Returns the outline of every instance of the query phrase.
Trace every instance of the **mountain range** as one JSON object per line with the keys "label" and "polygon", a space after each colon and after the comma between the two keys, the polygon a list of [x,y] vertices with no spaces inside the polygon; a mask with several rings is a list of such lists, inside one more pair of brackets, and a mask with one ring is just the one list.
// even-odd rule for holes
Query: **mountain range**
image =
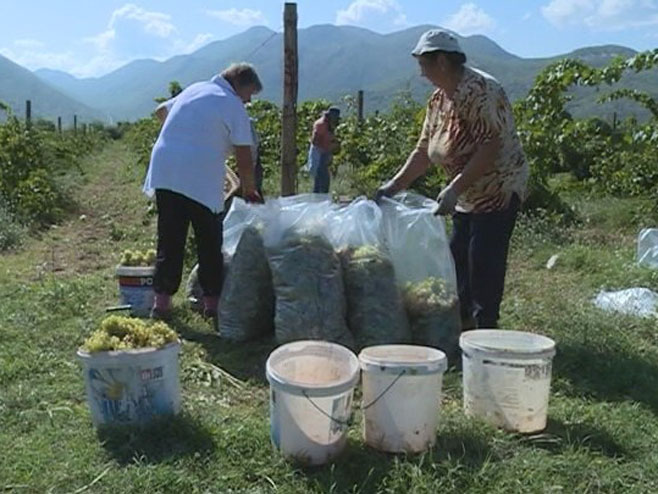
{"label": "mountain range", "polygon": [[[169,83],[174,80],[185,86],[198,80],[208,79],[233,61],[247,61],[255,65],[264,85],[260,98],[280,103],[282,94],[283,35],[264,27],[254,27],[240,34],[207,45],[190,54],[177,56],[161,62],[150,60],[136,60],[102,77],[78,79],[64,72],[46,69],[31,72],[0,56],[0,101],[6,102],[18,113],[23,112],[25,99],[32,99],[33,114],[49,119],[76,114],[83,120],[132,121],[148,115],[155,108],[154,98],[167,95]],[[299,100],[323,98],[336,102],[345,95],[364,90],[366,111],[384,110],[401,90],[408,90],[417,101],[424,101],[432,88],[420,75],[417,65],[410,53],[419,36],[432,26],[419,26],[388,34],[379,34],[365,29],[347,26],[319,25],[298,30],[299,70]],[[503,84],[512,100],[522,97],[527,93],[540,70],[558,59],[568,57],[577,58],[596,66],[602,66],[616,56],[631,57],[636,51],[624,47],[612,45],[583,48],[564,55],[548,58],[522,58],[509,53],[484,35],[458,37],[470,64],[492,74]],[[621,117],[632,113],[642,118],[644,114],[634,102],[620,101],[600,105],[595,102],[597,95],[595,90],[577,89],[570,108],[577,116],[594,115],[610,118],[614,111]],[[622,86],[647,91],[658,98],[658,70],[625,76]]]}

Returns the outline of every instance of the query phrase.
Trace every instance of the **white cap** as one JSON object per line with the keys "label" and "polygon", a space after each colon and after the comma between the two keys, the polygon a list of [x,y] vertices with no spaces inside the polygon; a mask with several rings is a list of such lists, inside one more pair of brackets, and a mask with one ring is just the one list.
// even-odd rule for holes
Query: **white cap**
{"label": "white cap", "polygon": [[437,28],[428,31],[422,34],[416,46],[412,52],[412,56],[419,56],[425,53],[437,51],[455,52],[464,54],[455,36],[448,31]]}

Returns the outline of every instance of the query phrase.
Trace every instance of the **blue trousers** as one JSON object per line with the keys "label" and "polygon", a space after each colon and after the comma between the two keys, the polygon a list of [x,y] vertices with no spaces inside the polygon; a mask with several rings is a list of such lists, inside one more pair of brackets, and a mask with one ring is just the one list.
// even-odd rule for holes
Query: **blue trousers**
{"label": "blue trousers", "polygon": [[330,177],[329,166],[332,160],[332,155],[327,152],[323,152],[319,163],[315,171],[313,193],[328,193],[330,185]]}
{"label": "blue trousers", "polygon": [[477,328],[496,328],[498,324],[500,304],[502,300],[510,239],[514,228],[520,203],[519,197],[514,193],[507,209],[485,213],[454,213],[453,218],[453,230],[450,245],[456,268],[458,290],[462,320],[465,321],[474,319]]}

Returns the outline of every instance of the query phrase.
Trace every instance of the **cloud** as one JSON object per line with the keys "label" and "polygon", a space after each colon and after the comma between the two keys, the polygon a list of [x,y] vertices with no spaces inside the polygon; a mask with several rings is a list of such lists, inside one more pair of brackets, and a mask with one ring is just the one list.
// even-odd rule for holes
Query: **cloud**
{"label": "cloud", "polygon": [[0,53],[4,56],[20,66],[33,70],[46,66],[52,69],[66,71],[70,70],[75,64],[75,56],[70,52],[54,52],[43,50],[45,44],[36,40],[30,40],[26,43],[27,40],[17,40],[9,47],[0,48]]}
{"label": "cloud", "polygon": [[654,0],[552,0],[541,8],[542,15],[552,24],[557,27],[574,26],[585,26],[593,30],[604,31],[613,31],[636,28],[658,26],[658,2]]}
{"label": "cloud", "polygon": [[206,33],[198,34],[191,40],[181,37],[169,14],[147,10],[130,3],[124,5],[112,13],[105,30],[82,41],[93,49],[91,56],[82,64],[75,67],[72,72],[79,76],[90,76],[109,72],[118,68],[133,60],[140,58],[148,58],[161,61],[177,54],[195,51],[213,38],[212,34]]}
{"label": "cloud", "polygon": [[156,12],[149,12],[133,4],[127,4],[122,7],[114,11],[109,22],[109,29],[114,29],[122,22],[127,21],[134,21],[142,27],[146,33],[162,38],[167,38],[176,32],[176,28],[171,22],[171,16],[167,14]]}
{"label": "cloud", "polygon": [[548,21],[557,26],[561,26],[572,23],[577,23],[583,19],[583,15],[590,12],[595,8],[593,0],[552,0],[549,4],[541,7],[542,14]]}
{"label": "cloud", "polygon": [[394,0],[355,0],[345,9],[337,11],[335,23],[338,25],[359,25],[363,23],[367,20],[372,20],[372,16],[375,15],[382,17],[388,17],[393,16],[391,22],[396,26],[405,26],[409,25],[406,15],[399,4]]}
{"label": "cloud", "polygon": [[245,8],[243,9],[232,8],[227,10],[206,10],[207,15],[217,18],[223,21],[234,25],[241,26],[267,25],[267,20],[262,11]]}
{"label": "cloud", "polygon": [[444,24],[445,27],[462,35],[481,34],[489,32],[495,28],[496,24],[495,20],[482,9],[473,3],[462,4],[460,9],[447,20]]}
{"label": "cloud", "polygon": [[148,58],[161,61],[178,54],[193,52],[212,40],[216,36],[209,33],[200,33],[191,37],[181,36],[170,15],[160,12],[146,10],[131,3],[127,3],[112,12],[104,29],[96,34],[82,39],[75,54],[69,51],[58,53],[48,51],[48,44],[34,39],[17,40],[9,46],[0,49],[0,53],[15,62],[31,70],[46,67],[67,72],[78,77],[96,77],[117,69],[138,58]]}

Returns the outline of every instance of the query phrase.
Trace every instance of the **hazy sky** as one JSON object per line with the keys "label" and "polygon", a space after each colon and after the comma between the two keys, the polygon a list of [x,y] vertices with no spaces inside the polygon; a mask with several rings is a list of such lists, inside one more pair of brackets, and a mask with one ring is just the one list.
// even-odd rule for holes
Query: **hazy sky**
{"label": "hazy sky", "polygon": [[[282,29],[283,2],[276,0],[133,0],[0,0],[0,54],[29,69],[48,68],[63,70],[81,77],[102,75],[138,58],[165,59],[178,54],[188,53],[214,40],[223,39],[255,25],[264,25],[277,31]],[[466,2],[443,0],[298,0],[299,28],[322,24],[354,25],[385,33],[420,24],[438,24],[464,35],[485,34],[510,52],[527,58],[562,54],[579,47],[613,43],[641,50],[658,47],[658,0],[479,0]]]}

